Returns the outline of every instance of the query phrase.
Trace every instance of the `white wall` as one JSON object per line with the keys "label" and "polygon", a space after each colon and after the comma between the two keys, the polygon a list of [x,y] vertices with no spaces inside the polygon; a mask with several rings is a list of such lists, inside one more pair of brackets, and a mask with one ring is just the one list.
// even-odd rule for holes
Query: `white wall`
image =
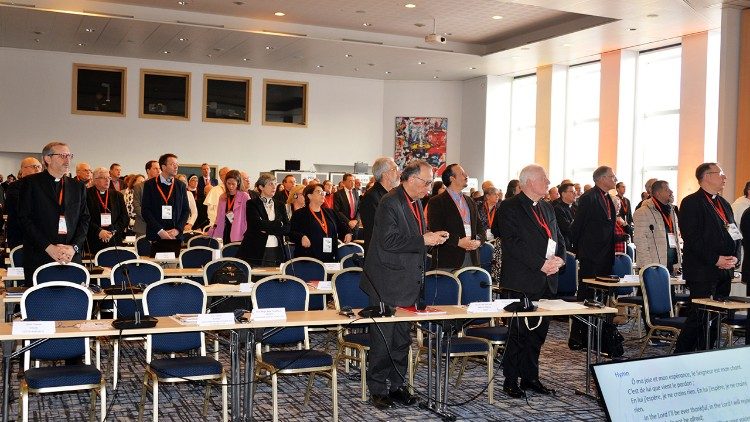
{"label": "white wall", "polygon": [[[455,154],[460,128],[460,91],[432,89],[440,84],[418,85],[404,90],[416,95],[403,110],[392,104],[384,107],[384,81],[376,80],[302,74],[266,70],[42,51],[0,48],[0,152],[40,151],[43,145],[53,139],[59,139],[69,143],[77,161],[88,161],[92,167],[106,166],[115,161],[123,165],[123,173],[142,172],[145,162],[165,152],[174,152],[182,163],[211,163],[246,170],[253,176],[260,171],[283,167],[285,159],[300,159],[303,168],[311,168],[314,163],[353,165],[357,161],[372,162],[374,158],[385,153],[393,155],[393,119],[389,125],[383,125],[384,110],[412,115],[446,115],[456,136],[450,138],[449,151]],[[127,117],[108,117],[71,114],[72,63],[127,66]],[[184,71],[191,72],[191,88],[190,121],[140,119],[138,115],[141,68]],[[201,111],[204,73],[252,77],[251,125],[203,123]],[[262,82],[265,77],[309,82],[308,117],[308,128],[287,128],[261,125]],[[18,171],[18,164],[6,168],[5,160],[0,160],[0,172],[5,174]],[[392,143],[389,148],[383,149],[384,126]],[[434,90],[435,94],[423,101],[424,96]],[[458,103],[449,105],[432,106],[442,102]],[[401,102],[400,98],[389,99]]]}
{"label": "white wall", "polygon": [[[461,161],[462,139],[462,82],[445,82],[439,81],[431,82],[409,81],[384,81],[382,120],[382,147],[383,155],[393,156],[395,147],[395,118],[400,116],[417,117],[448,117],[447,144],[447,164]],[[466,169],[471,174],[471,169]]]}

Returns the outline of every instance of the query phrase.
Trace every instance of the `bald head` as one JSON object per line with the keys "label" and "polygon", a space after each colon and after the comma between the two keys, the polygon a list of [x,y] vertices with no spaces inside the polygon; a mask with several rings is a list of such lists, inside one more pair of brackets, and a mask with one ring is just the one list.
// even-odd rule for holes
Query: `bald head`
{"label": "bald head", "polygon": [[226,175],[230,170],[230,168],[228,167],[222,167],[219,171],[219,176],[222,182],[224,182],[226,177]]}
{"label": "bald head", "polygon": [[21,167],[19,173],[20,177],[24,177],[28,175],[38,173],[42,171],[42,166],[38,159],[33,157],[26,157],[21,162]]}

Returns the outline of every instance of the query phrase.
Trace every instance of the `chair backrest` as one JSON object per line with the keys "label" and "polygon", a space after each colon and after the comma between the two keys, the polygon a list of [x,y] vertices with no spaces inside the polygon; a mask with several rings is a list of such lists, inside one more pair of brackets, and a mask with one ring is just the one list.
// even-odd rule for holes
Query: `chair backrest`
{"label": "chair backrest", "polygon": [[55,262],[42,265],[35,270],[32,277],[34,285],[40,284],[52,281],[68,281],[77,284],[83,284],[88,286],[90,278],[88,270],[80,264],[74,263],[62,264]]}
{"label": "chair backrest", "polygon": [[491,266],[494,248],[493,244],[486,242],[480,246],[479,251],[480,266],[488,272],[492,271],[491,270]]}
{"label": "chair backrest", "polygon": [[112,267],[121,262],[128,260],[137,259],[138,255],[132,250],[128,248],[118,247],[108,247],[97,252],[94,258],[95,265],[105,267]]}
{"label": "chair backrest", "polygon": [[460,303],[463,305],[467,305],[473,302],[486,302],[491,301],[492,285],[492,281],[491,276],[487,270],[477,267],[466,267],[454,272],[454,276],[459,280],[461,288]]}
{"label": "chair backrest", "polygon": [[[254,309],[282,307],[287,311],[307,311],[309,302],[309,291],[305,282],[297,277],[286,275],[273,275],[260,280],[255,284],[251,296]],[[292,327],[283,329],[264,339],[262,343],[273,345],[289,344],[303,342],[305,348],[309,347],[307,332],[307,327]]]}
{"label": "chair backrest", "polygon": [[[205,312],[206,306],[206,293],[201,285],[193,281],[180,278],[169,278],[152,283],[144,290],[143,299],[143,307],[146,315],[157,317],[179,314],[201,314]],[[147,336],[147,361],[151,362],[151,352],[164,353],[183,352],[200,348],[201,355],[205,356],[205,347],[204,334],[200,332],[183,333],[156,334]]]}
{"label": "chair backrest", "polygon": [[670,277],[665,266],[657,264],[651,264],[640,271],[640,282],[643,294],[644,302],[644,308],[647,324],[652,325],[652,318],[656,316],[669,317],[673,316],[673,312],[671,296]]}
{"label": "chair backrest", "polygon": [[558,278],[558,285],[557,296],[564,296],[575,295],[577,290],[578,270],[578,263],[575,254],[566,251],[565,263],[566,263],[564,270],[559,273]]}
{"label": "chair backrest", "polygon": [[428,305],[456,305],[460,304],[461,292],[461,285],[458,279],[452,274],[448,272],[439,270],[428,271],[425,275],[425,303]]}
{"label": "chair backrest", "polygon": [[364,248],[359,244],[352,242],[347,243],[343,243],[338,246],[337,252],[337,256],[340,260],[350,254],[359,253],[364,253]]}
{"label": "chair backrest", "polygon": [[202,246],[207,247],[213,249],[220,249],[220,245],[219,241],[215,238],[209,236],[199,235],[200,236],[195,236],[189,239],[187,243],[187,247],[190,248],[198,246]]}
{"label": "chair backrest", "polygon": [[179,261],[180,268],[203,268],[208,263],[213,260],[214,249],[204,246],[192,246],[180,252]]}
{"label": "chair backrest", "polygon": [[23,245],[19,245],[15,247],[10,251],[10,261],[11,267],[23,267]]}
{"label": "chair backrest", "polygon": [[318,259],[307,257],[298,257],[285,262],[281,268],[281,272],[286,275],[290,275],[301,279],[305,282],[326,280],[326,273],[324,263]]}
{"label": "chair backrest", "polygon": [[233,243],[228,243],[223,246],[221,250],[221,253],[222,257],[236,257],[240,247],[241,243],[242,242],[231,242]]}
{"label": "chair backrest", "polygon": [[362,262],[364,253],[352,253],[341,258],[340,262],[342,268],[348,268],[361,267]]}
{"label": "chair backrest", "polygon": [[630,257],[633,262],[636,262],[635,250],[632,245],[631,243],[627,243],[626,246],[626,254]]}
{"label": "chair backrest", "polygon": [[147,239],[145,235],[144,236],[140,236],[136,238],[135,242],[136,252],[139,256],[150,256],[151,248],[151,242]]}
{"label": "chair backrest", "polygon": [[[128,285],[134,286],[141,285],[149,285],[161,280],[164,278],[163,270],[161,266],[154,262],[140,259],[135,259],[121,262],[115,265],[112,269],[109,281],[109,286]],[[121,318],[131,317],[135,314],[136,310],[142,311],[142,300],[122,299],[116,300],[114,309],[116,317]],[[101,282],[106,279],[100,279]]]}
{"label": "chair backrest", "polygon": [[[228,257],[224,257],[211,261],[203,267],[203,277],[204,285],[219,283],[228,284],[248,283],[251,279],[251,267],[246,261],[236,258]],[[218,277],[216,274],[218,270],[223,270]],[[215,276],[222,279],[216,281]]]}
{"label": "chair backrest", "polygon": [[[93,305],[92,295],[88,288],[71,282],[63,281],[48,281],[48,282],[34,286],[25,291],[21,299],[21,312],[23,320],[42,321],[83,320],[90,319]],[[47,341],[26,352],[25,368],[29,368],[30,360],[61,360],[77,358],[84,355],[86,364],[90,363],[90,349],[88,345],[88,338],[74,338],[72,339],[55,339]]]}
{"label": "chair backrest", "polygon": [[[612,275],[616,275],[620,277],[627,275],[631,275],[633,272],[633,262],[630,256],[626,254],[617,252],[619,253],[616,253],[612,269]],[[633,288],[629,287],[622,287],[616,289],[616,295],[627,295],[633,293]]]}
{"label": "chair backrest", "polygon": [[347,268],[335,273],[332,278],[332,286],[334,293],[334,297],[335,309],[340,310],[343,306],[348,306],[354,309],[363,308],[369,306],[369,296],[360,287],[360,282],[362,275],[362,269],[358,267]]}

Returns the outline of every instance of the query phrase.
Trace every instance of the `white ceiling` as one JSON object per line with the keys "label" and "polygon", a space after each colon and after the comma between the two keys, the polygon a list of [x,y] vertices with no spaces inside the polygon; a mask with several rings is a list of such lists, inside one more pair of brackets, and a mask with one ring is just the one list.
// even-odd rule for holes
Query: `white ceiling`
{"label": "white ceiling", "polygon": [[[547,64],[557,63],[568,64],[596,59],[601,52],[618,49],[651,47],[674,42],[682,35],[719,28],[722,7],[749,7],[750,2],[743,0],[520,0],[509,2],[490,0],[364,0],[352,1],[330,0],[188,0],[184,6],[173,0],[23,0],[24,5],[0,0],[0,46],[8,47],[143,58],[367,78],[402,80],[464,80],[483,75],[519,74]],[[449,39],[445,45],[426,44],[423,37],[432,32],[433,16],[439,33]],[[274,16],[278,11],[286,13],[283,17]],[[404,8],[410,1],[416,8]]]}

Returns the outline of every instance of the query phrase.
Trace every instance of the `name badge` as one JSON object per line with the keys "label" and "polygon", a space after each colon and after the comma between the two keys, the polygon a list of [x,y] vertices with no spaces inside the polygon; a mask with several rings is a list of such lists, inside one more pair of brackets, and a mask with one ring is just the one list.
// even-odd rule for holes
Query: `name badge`
{"label": "name badge", "polygon": [[164,220],[171,220],[172,218],[172,206],[170,205],[164,205],[160,208],[162,209],[161,215],[162,213],[161,218]]}
{"label": "name badge", "polygon": [[671,248],[677,248],[677,240],[675,234],[671,233],[669,233],[668,236],[668,247]]}
{"label": "name badge", "polygon": [[732,224],[727,225],[727,230],[729,234],[733,240],[740,240],[744,239],[740,231],[735,223],[730,223]]}
{"label": "name badge", "polygon": [[102,213],[101,216],[101,227],[107,227],[111,225],[112,223],[112,215],[109,213]]}
{"label": "name badge", "polygon": [[487,229],[486,232],[486,237],[487,241],[495,240],[494,239],[494,235],[492,233],[491,229]]}
{"label": "name badge", "polygon": [[333,239],[329,237],[325,237],[324,239],[323,237],[323,252],[326,253],[330,253],[332,252],[333,244]]}
{"label": "name badge", "polygon": [[549,237],[545,256],[547,260],[548,259],[553,258],[551,257],[555,256],[557,243]]}
{"label": "name badge", "polygon": [[464,224],[465,235],[469,237],[471,237],[471,225],[469,224]]}
{"label": "name badge", "polygon": [[59,217],[58,226],[58,234],[64,235],[67,234],[67,226],[64,214]]}
{"label": "name badge", "polygon": [[227,212],[226,215],[227,220],[231,223],[233,223],[234,214],[231,210],[230,212]]}

